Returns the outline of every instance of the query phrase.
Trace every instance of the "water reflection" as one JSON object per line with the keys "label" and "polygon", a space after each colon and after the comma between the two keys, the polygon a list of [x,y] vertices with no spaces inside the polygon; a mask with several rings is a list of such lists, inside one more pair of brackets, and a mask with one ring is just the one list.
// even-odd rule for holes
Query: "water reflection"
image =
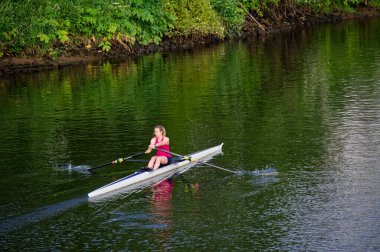
{"label": "water reflection", "polygon": [[174,180],[171,178],[162,181],[153,186],[152,189],[153,194],[152,195],[152,202],[155,203],[154,206],[155,212],[163,212],[160,210],[164,210],[167,208],[164,206],[168,205],[164,202],[171,202],[172,198],[172,193],[174,185]]}
{"label": "water reflection", "polygon": [[172,236],[173,230],[173,205],[172,198],[173,196],[174,180],[170,178],[162,181],[158,183],[152,187],[151,205],[151,212],[153,213],[154,217],[153,221],[156,226],[162,227],[162,229],[154,231],[152,235],[155,236],[155,239],[159,240],[161,245],[160,245],[162,250],[166,250],[170,248],[170,241]]}

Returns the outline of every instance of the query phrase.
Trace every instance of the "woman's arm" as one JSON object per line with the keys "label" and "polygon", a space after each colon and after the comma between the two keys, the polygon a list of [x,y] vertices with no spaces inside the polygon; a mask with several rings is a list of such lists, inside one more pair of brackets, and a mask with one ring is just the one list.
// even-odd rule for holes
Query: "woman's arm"
{"label": "woman's arm", "polygon": [[169,138],[168,137],[164,137],[164,140],[162,142],[155,144],[155,147],[159,147],[165,145],[169,145]]}
{"label": "woman's arm", "polygon": [[150,144],[148,148],[145,152],[146,153],[150,153],[152,150],[153,149],[155,148],[155,138],[152,138],[150,142]]}

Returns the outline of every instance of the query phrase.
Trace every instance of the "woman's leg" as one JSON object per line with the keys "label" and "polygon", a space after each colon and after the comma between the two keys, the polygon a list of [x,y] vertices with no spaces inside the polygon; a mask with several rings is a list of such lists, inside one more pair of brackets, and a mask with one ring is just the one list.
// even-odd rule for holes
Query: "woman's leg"
{"label": "woman's leg", "polygon": [[168,160],[166,156],[161,156],[157,157],[155,162],[154,165],[153,169],[155,169],[160,168],[158,167],[162,164],[164,164],[164,165],[168,163]]}
{"label": "woman's leg", "polygon": [[148,164],[148,168],[152,168],[151,169],[153,168],[155,163],[157,159],[157,156],[152,156]]}

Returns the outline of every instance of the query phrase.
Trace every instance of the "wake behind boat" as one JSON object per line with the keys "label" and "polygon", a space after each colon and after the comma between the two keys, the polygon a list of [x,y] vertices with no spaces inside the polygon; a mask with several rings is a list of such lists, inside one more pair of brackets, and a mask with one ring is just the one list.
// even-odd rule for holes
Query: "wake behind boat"
{"label": "wake behind boat", "polygon": [[[163,167],[152,171],[138,171],[130,175],[108,184],[89,193],[88,196],[89,198],[96,197],[102,195],[134,185],[146,181],[151,180],[155,180],[155,178],[167,177],[187,171],[190,168],[200,162],[210,159],[214,155],[221,153],[222,149],[223,143],[220,145],[194,153],[188,155],[189,158],[180,161]],[[196,160],[196,162],[192,162],[189,160]]]}

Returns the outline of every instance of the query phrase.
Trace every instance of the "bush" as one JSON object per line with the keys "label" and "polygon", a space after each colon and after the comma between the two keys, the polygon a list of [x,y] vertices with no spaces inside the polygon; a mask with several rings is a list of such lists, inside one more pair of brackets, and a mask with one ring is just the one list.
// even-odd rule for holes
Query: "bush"
{"label": "bush", "polygon": [[71,38],[91,39],[98,42],[103,50],[110,50],[110,40],[123,38],[129,42],[137,41],[142,44],[154,43],[158,44],[164,35],[173,25],[175,17],[164,11],[162,2],[151,0],[121,0],[117,1],[105,0],[80,0],[76,1],[62,0],[58,2],[51,0],[32,0],[24,2],[20,1],[4,0],[0,7],[0,50],[9,54],[18,54],[28,48],[27,52],[44,52],[58,43],[63,44],[69,42]]}
{"label": "bush", "polygon": [[213,34],[219,37],[223,37],[224,33],[224,28],[219,17],[210,4],[209,0],[168,0],[166,3],[166,11],[177,18],[173,26],[173,28],[169,35],[183,35],[187,36],[192,34],[203,35]]}
{"label": "bush", "polygon": [[244,18],[245,14],[241,7],[239,7],[237,1],[235,0],[211,0],[211,3],[213,7],[218,14],[221,18],[223,23],[223,25],[226,29],[225,31],[225,35],[229,37],[232,37],[239,34],[242,27],[244,23]]}
{"label": "bush", "polygon": [[[307,5],[312,6],[313,10],[328,12],[335,8],[347,12],[353,12],[354,8],[367,2],[362,0],[282,0],[180,0],[62,0],[58,1],[50,0],[30,0],[26,1],[10,0],[1,0],[0,9],[0,57],[11,55],[36,55],[49,54],[53,57],[58,57],[63,52],[71,47],[97,47],[104,51],[110,50],[115,43],[132,44],[136,42],[143,44],[154,43],[158,44],[165,35],[177,35],[181,36],[198,35],[214,35],[220,37],[232,37],[239,34],[244,23],[245,13],[239,4],[242,4],[247,9],[261,15],[266,10],[279,3],[302,6]],[[369,0],[367,5],[380,6],[380,0]]]}

